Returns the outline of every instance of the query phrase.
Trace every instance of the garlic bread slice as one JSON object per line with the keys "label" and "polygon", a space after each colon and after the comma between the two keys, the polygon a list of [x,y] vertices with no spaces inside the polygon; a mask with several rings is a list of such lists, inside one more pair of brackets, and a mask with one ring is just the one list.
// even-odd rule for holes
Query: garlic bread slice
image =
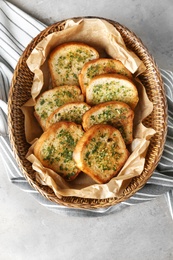
{"label": "garlic bread slice", "polygon": [[115,127],[120,131],[123,138],[126,144],[130,144],[132,142],[133,138],[133,125],[134,113],[133,111],[126,103],[114,101],[110,101],[108,102],[102,103],[98,105],[94,106],[83,115],[83,120],[82,125],[85,131],[87,131],[92,125],[99,124],[107,124],[111,125]]}
{"label": "garlic bread slice", "polygon": [[68,42],[70,43],[65,43],[58,46],[51,52],[48,62],[52,81],[53,87],[54,87],[66,84],[69,85],[79,85],[78,76],[80,74],[81,70],[85,63],[89,61],[94,59],[99,58],[99,53],[92,47],[86,44],[78,42]]}
{"label": "garlic bread slice", "polygon": [[99,124],[101,125],[94,125],[86,132],[84,134],[78,142],[74,150],[73,155],[74,160],[78,168],[82,171],[87,174],[98,183],[106,183],[112,178],[117,175],[120,170],[126,161],[129,155],[128,151],[125,144],[120,132],[115,128],[109,125]]}
{"label": "garlic bread slice", "polygon": [[63,105],[54,111],[48,118],[46,124],[46,129],[56,122],[63,121],[74,122],[78,124],[82,124],[82,118],[84,113],[90,109],[90,106],[84,102],[71,102],[73,103],[68,103],[64,105]]}
{"label": "garlic bread slice", "polygon": [[74,123],[70,122],[58,122],[50,127],[48,130],[43,133],[36,143],[34,149],[34,153],[37,158],[42,164],[45,167],[49,168],[53,170],[65,179],[65,180],[70,181],[74,180],[76,178],[80,171],[72,157],[74,149],[78,140],[82,137],[84,132],[80,126]]}
{"label": "garlic bread slice", "polygon": [[85,96],[87,86],[88,86],[93,77],[103,74],[110,74],[114,73],[119,74],[132,78],[132,74],[131,73],[119,60],[108,58],[101,58],[93,60],[92,60],[86,63],[83,67],[80,74],[79,75],[79,80],[82,91],[82,92]]}
{"label": "garlic bread slice", "polygon": [[53,89],[48,90],[41,94],[36,101],[35,110],[34,114],[42,128],[44,131],[46,128],[46,122],[51,113],[61,106],[67,103],[71,102],[84,101],[84,97],[81,93],[81,92],[80,88],[76,86],[71,86],[65,85],[63,86],[57,87]]}
{"label": "garlic bread slice", "polygon": [[136,87],[132,80],[124,76],[116,74],[104,74],[95,77],[91,80],[90,84],[87,86],[86,91],[86,102],[90,105],[92,106],[101,103],[109,101],[119,101],[123,102],[127,104],[133,109],[135,108],[139,100],[137,88]]}

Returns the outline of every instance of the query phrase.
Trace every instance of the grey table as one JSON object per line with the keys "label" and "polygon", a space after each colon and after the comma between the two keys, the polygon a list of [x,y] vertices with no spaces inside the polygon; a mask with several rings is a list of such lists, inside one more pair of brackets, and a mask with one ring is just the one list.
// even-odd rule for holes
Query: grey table
{"label": "grey table", "polygon": [[[36,260],[55,260],[59,259],[64,260],[88,260],[92,259],[97,260],[118,259],[139,260],[169,260],[173,259],[173,222],[166,201],[165,196],[163,195],[151,201],[126,208],[120,211],[104,216],[82,216],[74,214],[55,214],[39,204],[29,195],[10,183],[4,174],[2,174],[5,170],[0,160],[0,209],[0,259],[6,260]],[[126,26],[137,34],[148,48],[151,54],[154,56],[158,66],[164,69],[173,70],[173,14],[173,2],[170,0],[161,1],[151,0],[142,1],[138,0],[97,0],[93,1],[71,0],[66,0],[62,1],[56,0],[49,1],[43,0],[37,0],[33,1],[27,0],[14,0],[10,2],[47,24],[71,17],[78,16],[99,16],[115,20]]]}

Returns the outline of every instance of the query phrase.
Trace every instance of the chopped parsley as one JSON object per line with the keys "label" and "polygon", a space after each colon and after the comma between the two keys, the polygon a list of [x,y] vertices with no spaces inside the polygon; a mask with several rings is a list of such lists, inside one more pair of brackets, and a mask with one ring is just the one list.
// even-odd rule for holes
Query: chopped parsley
{"label": "chopped parsley", "polygon": [[48,160],[50,163],[51,165],[54,161],[54,155],[56,151],[55,147],[52,145],[49,146],[44,148],[43,151],[43,156],[44,154],[43,160]]}
{"label": "chopped parsley", "polygon": [[[58,57],[57,58],[55,65],[56,77],[59,81],[59,82],[63,82],[65,84],[71,83],[78,84],[78,76],[84,64],[88,61],[92,59],[93,59],[94,53],[93,54],[91,50],[88,50],[81,47],[74,50],[68,50],[68,48],[65,52],[65,54]],[[63,70],[63,74],[62,72]]]}
{"label": "chopped parsley", "polygon": [[112,101],[122,101],[128,104],[130,104],[132,92],[131,89],[129,89],[123,85],[120,85],[120,82],[110,81],[108,81],[105,83],[93,85],[93,90],[92,105],[95,105],[103,102]]}
{"label": "chopped parsley", "polygon": [[108,138],[110,137],[104,138],[108,135],[105,133],[98,133],[96,139],[92,138],[87,146],[87,151],[84,156],[84,159],[87,164],[91,167],[98,168],[99,170],[103,172],[112,170],[115,171],[116,169],[116,165],[121,157],[121,153],[117,151],[117,144],[114,139],[115,138]]}

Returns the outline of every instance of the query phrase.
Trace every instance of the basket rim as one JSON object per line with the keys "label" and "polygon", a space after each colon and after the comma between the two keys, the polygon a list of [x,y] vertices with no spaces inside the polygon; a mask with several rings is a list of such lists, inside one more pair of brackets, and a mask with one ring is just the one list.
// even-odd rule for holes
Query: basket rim
{"label": "basket rim", "polygon": [[[8,120],[9,136],[11,145],[19,168],[30,185],[36,190],[43,196],[49,200],[68,207],[89,209],[90,208],[99,208],[111,206],[115,205],[121,202],[126,200],[135,194],[139,190],[142,188],[153,173],[159,162],[163,152],[166,139],[167,131],[167,104],[166,95],[164,89],[164,84],[160,72],[156,63],[154,59],[142,42],[140,38],[136,36],[136,34],[123,25],[122,25],[116,21],[102,17],[92,16],[85,16],[83,17],[76,17],[65,19],[48,26],[42,31],[34,38],[32,40],[25,49],[20,58],[15,68],[13,76],[9,93],[8,111]],[[131,191],[127,190],[123,197],[119,198],[99,199],[86,199],[75,197],[71,197],[70,202],[68,197],[57,198],[53,191],[48,191],[43,189],[38,183],[28,176],[28,171],[27,167],[25,167],[23,162],[20,157],[18,150],[18,146],[13,130],[14,125],[13,124],[12,112],[13,108],[13,103],[12,101],[19,72],[24,59],[26,60],[26,56],[29,56],[34,46],[36,40],[38,41],[46,34],[50,34],[52,30],[57,26],[61,26],[65,22],[70,19],[95,19],[93,18],[102,19],[110,23],[115,27],[119,27],[136,40],[139,45],[144,51],[148,58],[157,76],[157,82],[159,82],[160,89],[161,95],[163,98],[163,107],[165,119],[165,125],[163,126],[162,137],[162,141],[160,149],[157,157],[153,163],[150,173],[146,177],[144,182],[142,182],[136,187]]]}

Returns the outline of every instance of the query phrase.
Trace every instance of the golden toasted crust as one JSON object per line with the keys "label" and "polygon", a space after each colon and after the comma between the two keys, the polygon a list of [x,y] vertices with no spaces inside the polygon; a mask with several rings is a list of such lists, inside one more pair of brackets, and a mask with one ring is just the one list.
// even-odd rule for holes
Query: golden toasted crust
{"label": "golden toasted crust", "polygon": [[63,177],[65,180],[70,181],[76,178],[80,171],[77,167],[72,157],[73,151],[79,139],[82,137],[83,133],[82,127],[71,122],[58,122],[50,127],[48,130],[43,133],[36,143],[34,150],[35,155],[42,164],[44,166],[53,170]]}
{"label": "golden toasted crust", "polygon": [[87,174],[97,182],[100,183],[107,183],[112,177],[116,176],[124,164],[128,157],[129,153],[127,149],[123,139],[119,131],[115,128],[109,125],[105,125],[99,124],[101,125],[95,125],[91,127],[88,131],[84,133],[83,137],[79,140],[75,148],[73,153],[73,157],[75,161],[78,168],[82,171]]}
{"label": "golden toasted crust", "polygon": [[56,122],[63,121],[75,122],[77,124],[82,124],[82,117],[85,112],[90,109],[90,106],[84,102],[71,102],[73,103],[68,103],[60,107],[53,112],[48,118],[46,122],[46,129]]}
{"label": "golden toasted crust", "polygon": [[78,42],[69,42],[71,43],[67,43],[57,46],[51,53],[48,61],[53,87],[54,87],[66,84],[69,85],[79,85],[78,76],[81,71],[81,70],[85,63],[89,61],[100,57],[97,51],[92,47],[86,44]]}
{"label": "golden toasted crust", "polygon": [[79,81],[82,91],[82,92],[85,96],[86,92],[86,89],[93,77],[103,74],[110,74],[114,73],[123,75],[128,77],[132,79],[132,75],[130,71],[119,61],[114,59],[106,58],[101,58],[93,60],[92,60],[86,63],[83,67],[80,74],[79,75]]}
{"label": "golden toasted crust", "polygon": [[124,140],[126,144],[130,144],[132,142],[133,138],[133,123],[134,113],[132,109],[126,104],[122,102],[113,101],[109,101],[109,102],[102,103],[93,107],[89,110],[83,115],[83,120],[82,125],[85,131],[87,131],[92,125],[99,124],[108,124],[113,126],[117,128],[121,133]]}
{"label": "golden toasted crust", "polygon": [[90,84],[87,86],[86,91],[86,102],[90,105],[97,105],[97,104],[109,101],[118,101],[123,102],[127,104],[133,109],[135,108],[139,100],[138,93],[137,89],[133,81],[126,77],[118,74],[104,74],[95,77],[91,80]]}
{"label": "golden toasted crust", "polygon": [[84,97],[81,93],[81,92],[80,88],[76,86],[72,86],[64,85],[65,86],[60,86],[50,90],[46,91],[40,95],[36,101],[35,109],[35,113],[34,114],[42,128],[44,131],[46,128],[46,122],[51,113],[61,106],[67,103],[71,102],[84,101]]}

